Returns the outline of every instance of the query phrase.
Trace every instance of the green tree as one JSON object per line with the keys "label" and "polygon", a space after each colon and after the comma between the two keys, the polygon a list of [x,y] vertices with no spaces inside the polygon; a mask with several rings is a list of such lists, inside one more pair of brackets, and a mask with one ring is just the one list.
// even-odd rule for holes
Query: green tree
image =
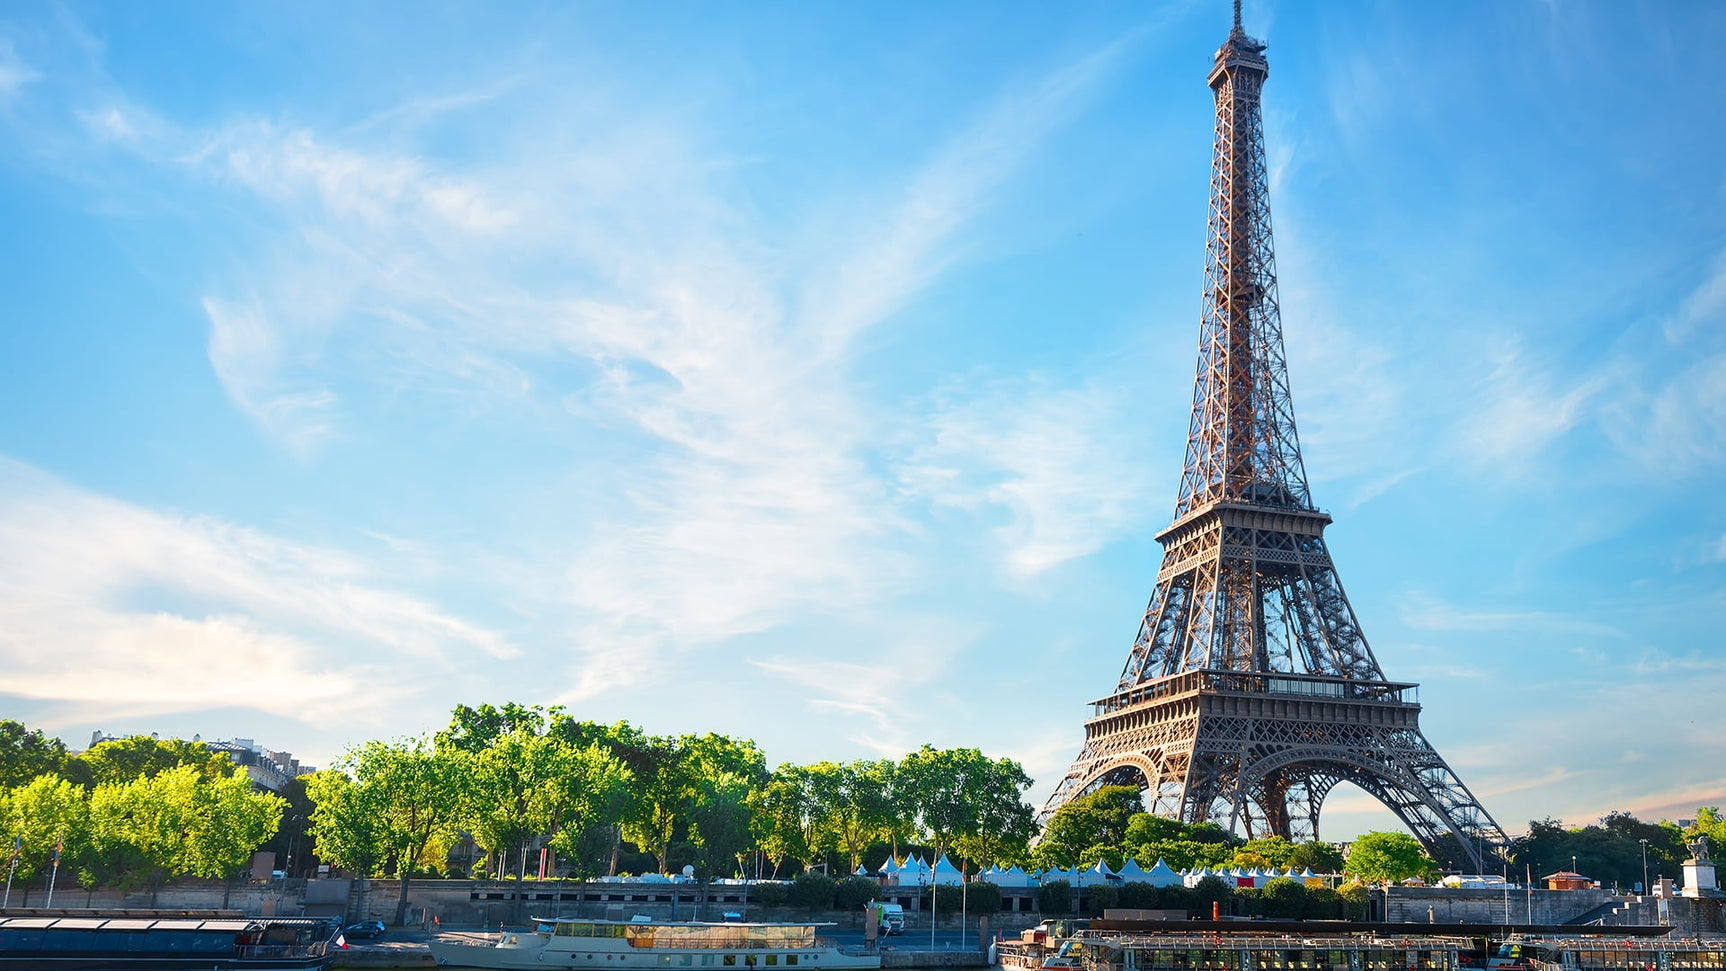
{"label": "green tree", "polygon": [[64,838],[68,849],[61,856],[78,853],[86,842],[89,809],[86,794],[82,788],[52,773],[37,775],[26,783],[9,791],[3,805],[4,835],[8,860],[18,838],[22,837],[17,873],[20,878],[28,878],[50,865],[55,847]]}
{"label": "green tree", "polygon": [[812,811],[820,818],[817,827],[827,838],[817,842],[830,842],[847,853],[849,860],[848,873],[854,873],[861,864],[861,854],[869,844],[887,832],[891,817],[890,791],[891,763],[883,760],[840,764],[821,762],[808,767]]}
{"label": "green tree", "polygon": [[916,795],[917,816],[933,847],[935,864],[959,841],[981,849],[997,837],[984,833],[985,829],[1019,813],[1013,806],[1022,803],[1021,794],[1030,784],[1020,765],[1008,759],[990,760],[977,750],[968,748],[937,750],[926,743],[919,751],[908,754],[901,763],[898,774]]}
{"label": "green tree", "polygon": [[1308,890],[1303,883],[1287,877],[1279,877],[1268,880],[1262,889],[1265,916],[1273,918],[1292,919],[1302,919],[1307,905]]}
{"label": "green tree", "polygon": [[50,774],[63,775],[68,757],[66,747],[60,739],[45,735],[40,729],[30,730],[23,723],[9,719],[0,719],[0,790],[19,787],[42,775]]}
{"label": "green tree", "polygon": [[1044,915],[1059,916],[1070,913],[1072,909],[1072,886],[1067,880],[1057,880],[1042,884],[1037,893],[1037,903],[1039,911]]}
{"label": "green tree", "polygon": [[226,755],[210,750],[203,742],[178,739],[159,739],[141,734],[100,742],[68,762],[68,776],[92,787],[107,783],[125,783],[140,777],[152,777],[166,770],[182,766],[190,767],[206,779],[235,775],[238,768]]}
{"label": "green tree", "polygon": [[695,781],[693,765],[675,738],[644,739],[645,773],[638,773],[635,785],[636,811],[621,825],[622,836],[655,857],[659,870],[663,873],[667,868],[670,846],[689,803],[689,793]]}
{"label": "green tree", "polygon": [[439,751],[422,738],[387,743],[373,740],[345,754],[335,767],[352,778],[353,785],[362,795],[361,800],[377,817],[363,832],[377,843],[365,856],[375,866],[393,861],[399,884],[399,896],[394,924],[404,923],[411,877],[431,846],[446,847],[456,834],[466,804],[465,793],[470,779],[466,763],[474,757],[459,747]]}
{"label": "green tree", "polygon": [[770,860],[774,861],[773,872],[776,876],[785,859],[794,859],[812,865],[821,854],[821,846],[825,842],[822,813],[817,801],[814,773],[811,768],[785,763],[775,769],[768,781],[752,798],[757,838]]}
{"label": "green tree", "polygon": [[1286,865],[1298,871],[1310,870],[1318,874],[1333,874],[1342,872],[1344,862],[1341,852],[1327,843],[1314,841],[1297,845],[1290,854]]}
{"label": "green tree", "polygon": [[1230,866],[1249,868],[1263,868],[1268,867],[1285,868],[1296,847],[1294,843],[1282,836],[1270,836],[1252,840],[1235,850],[1229,862]]}
{"label": "green tree", "polygon": [[491,856],[496,874],[501,879],[514,857],[518,878],[525,878],[526,842],[550,829],[561,742],[519,726],[494,739],[488,746],[470,754],[466,762],[471,796],[460,822]]}
{"label": "green tree", "polygon": [[575,861],[579,873],[584,876],[598,875],[594,851],[608,844],[611,836],[634,805],[631,786],[634,776],[626,765],[605,746],[595,743],[581,745],[559,744],[548,812],[553,831],[551,846],[562,859]]}
{"label": "green tree", "polygon": [[1344,872],[1368,882],[1396,882],[1406,879],[1425,876],[1435,871],[1437,867],[1418,842],[1407,833],[1367,832],[1353,842],[1346,857]]}
{"label": "green tree", "polygon": [[375,789],[358,786],[344,771],[327,769],[306,777],[306,789],[314,805],[310,821],[310,831],[316,856],[325,863],[363,875],[375,874],[384,861],[383,808],[379,794]]}
{"label": "green tree", "polygon": [[1107,786],[1072,800],[1058,808],[1045,825],[1042,836],[1032,853],[1032,862],[1045,868],[1082,866],[1095,863],[1099,857],[1090,854],[1111,847],[1124,851],[1132,820],[1144,815],[1139,789],[1131,786]]}
{"label": "green tree", "polygon": [[956,835],[955,844],[959,852],[982,868],[1002,862],[1025,859],[1029,852],[1029,843],[1036,833],[1034,809],[1022,799],[1032,783],[1018,762],[1002,757],[989,764],[974,783],[975,821],[971,828]]}
{"label": "green tree", "polygon": [[[1702,836],[1707,838],[1711,847],[1710,854],[1720,851],[1726,851],[1726,818],[1716,806],[1698,807],[1695,823],[1683,831],[1685,835],[1691,838]],[[1602,822],[1610,826],[1614,816],[1607,816]]]}
{"label": "green tree", "polygon": [[730,875],[738,864],[738,859],[751,844],[749,799],[750,788],[748,779],[733,772],[722,772],[702,779],[690,810],[690,839],[697,851],[697,868],[703,882]]}
{"label": "green tree", "polygon": [[1214,875],[1209,875],[1200,879],[1195,886],[1191,888],[1191,896],[1194,907],[1202,912],[1209,911],[1213,904],[1226,912],[1235,888],[1221,878]]}

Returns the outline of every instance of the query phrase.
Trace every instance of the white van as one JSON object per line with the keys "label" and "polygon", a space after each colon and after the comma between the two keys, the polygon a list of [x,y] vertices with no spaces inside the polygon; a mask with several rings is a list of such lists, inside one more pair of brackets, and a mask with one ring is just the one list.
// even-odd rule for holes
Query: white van
{"label": "white van", "polygon": [[880,903],[884,928],[884,933],[888,935],[898,935],[903,934],[905,926],[904,911],[902,905],[895,903]]}

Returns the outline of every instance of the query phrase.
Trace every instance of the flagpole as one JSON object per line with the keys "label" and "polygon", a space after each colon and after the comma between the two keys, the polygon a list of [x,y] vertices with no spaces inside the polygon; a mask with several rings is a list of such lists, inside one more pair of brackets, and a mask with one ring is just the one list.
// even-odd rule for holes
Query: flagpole
{"label": "flagpole", "polygon": [[47,892],[45,907],[51,908],[57,873],[62,853],[64,838],[62,829],[55,848],[52,870]]}
{"label": "flagpole", "polygon": [[15,846],[9,863],[8,874],[3,901],[0,901],[0,910],[9,907],[10,892],[17,863],[21,855],[22,839],[21,831],[15,839]]}

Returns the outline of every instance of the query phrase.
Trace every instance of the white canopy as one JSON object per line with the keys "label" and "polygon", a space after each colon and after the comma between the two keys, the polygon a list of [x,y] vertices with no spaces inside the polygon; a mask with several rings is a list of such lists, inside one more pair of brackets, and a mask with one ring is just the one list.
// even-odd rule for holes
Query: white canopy
{"label": "white canopy", "polygon": [[1135,859],[1128,857],[1124,862],[1117,874],[1123,882],[1142,882],[1146,876],[1146,872]]}
{"label": "white canopy", "polygon": [[891,854],[879,869],[879,872],[887,876],[898,873],[900,866]]}
{"label": "white canopy", "polygon": [[946,855],[942,855],[933,868],[932,875],[933,882],[940,885],[958,886],[963,882],[963,875],[959,869],[953,865]]}
{"label": "white canopy", "polygon": [[1167,865],[1165,861],[1159,857],[1154,867],[1144,873],[1144,881],[1154,886],[1172,886],[1181,885],[1183,881],[1182,876]]}
{"label": "white canopy", "polygon": [[1029,887],[1031,883],[1029,875],[1016,865],[1004,870],[999,870],[989,878],[989,881],[1000,887]]}

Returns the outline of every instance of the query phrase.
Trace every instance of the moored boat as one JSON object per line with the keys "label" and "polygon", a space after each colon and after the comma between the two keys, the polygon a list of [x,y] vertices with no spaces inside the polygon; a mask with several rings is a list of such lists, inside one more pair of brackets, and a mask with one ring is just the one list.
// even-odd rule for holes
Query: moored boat
{"label": "moored boat", "polygon": [[710,969],[714,971],[725,969],[873,969],[882,966],[878,951],[846,948],[816,935],[817,928],[832,925],[815,923],[669,922],[535,918],[533,930],[504,932],[494,941],[482,944],[450,937],[432,939],[428,945],[438,966],[481,969],[568,968]]}
{"label": "moored boat", "polygon": [[330,951],[336,927],[332,921],[302,918],[103,916],[46,916],[0,917],[0,968],[4,971],[202,971],[315,971],[328,967],[333,957]]}

